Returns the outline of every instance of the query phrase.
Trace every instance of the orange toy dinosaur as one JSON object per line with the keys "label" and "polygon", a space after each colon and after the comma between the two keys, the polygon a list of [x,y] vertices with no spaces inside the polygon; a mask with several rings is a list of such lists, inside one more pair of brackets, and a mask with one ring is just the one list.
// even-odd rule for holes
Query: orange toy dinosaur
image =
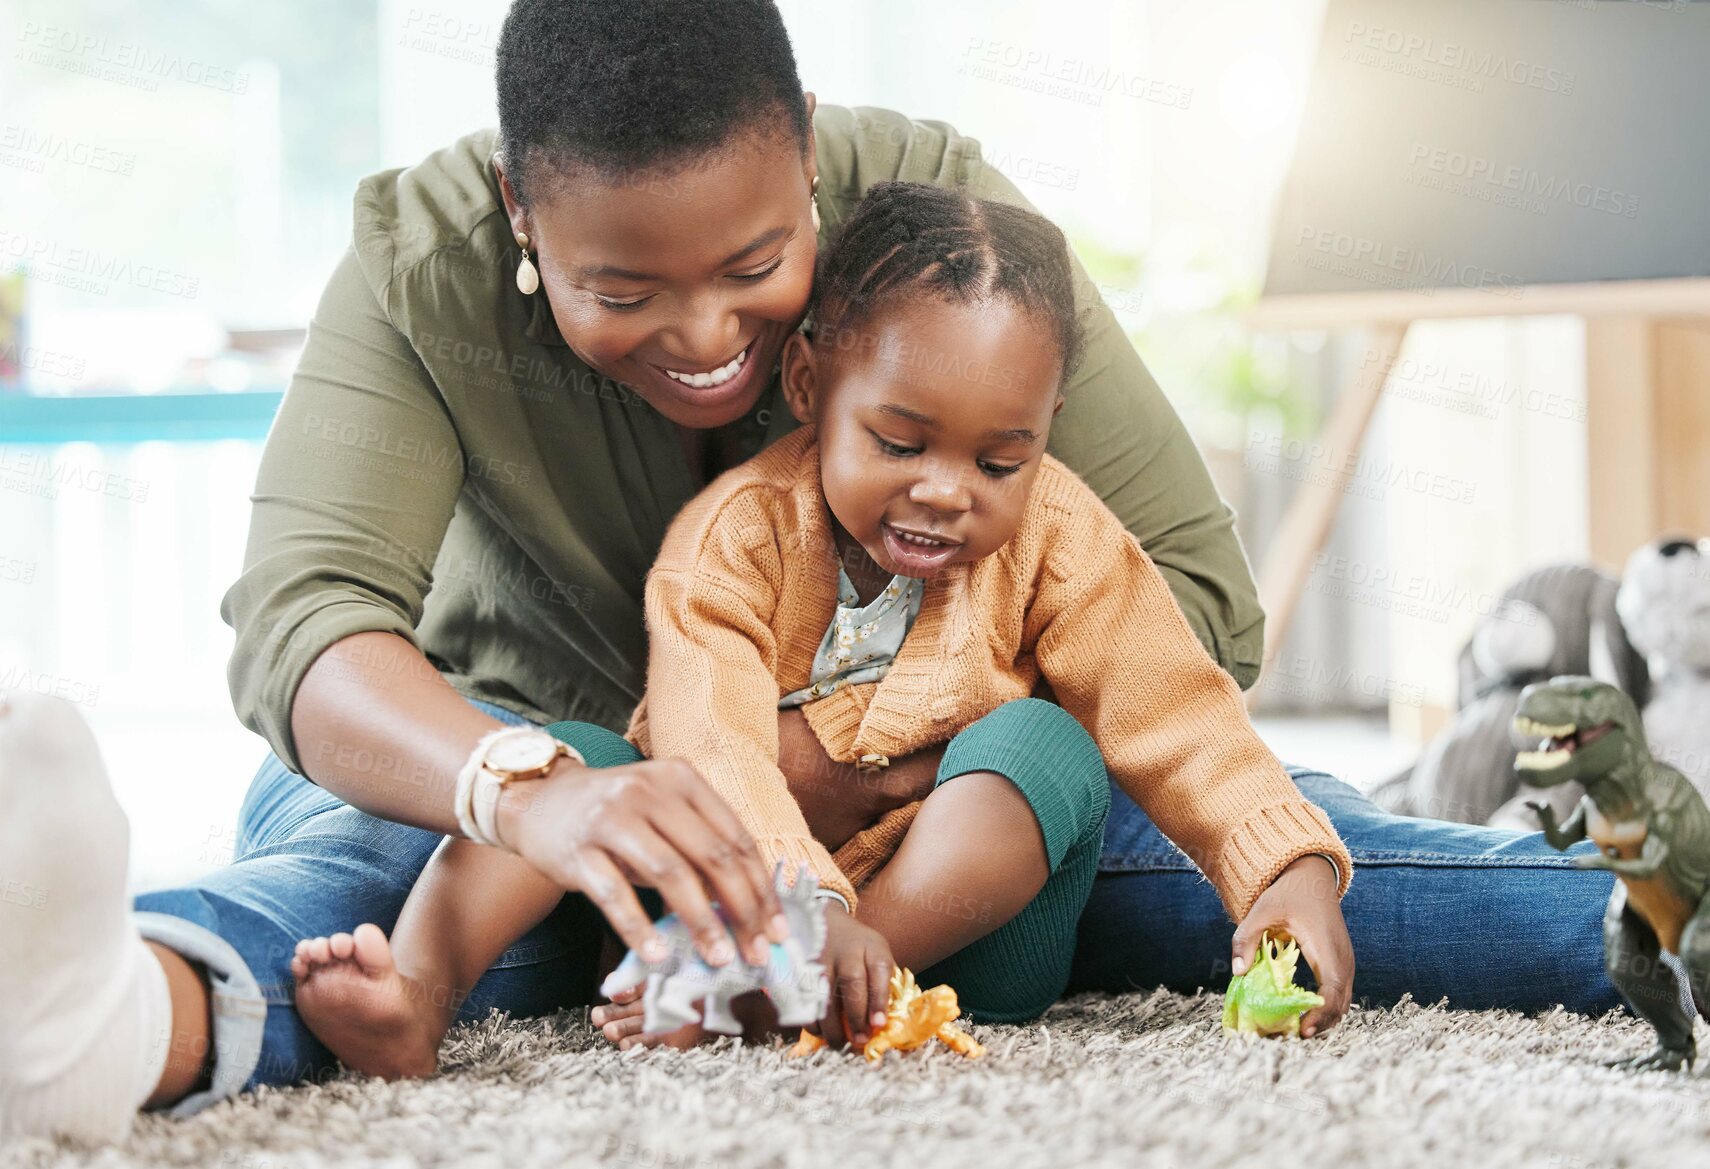
{"label": "orange toy dinosaur", "polygon": [[[961,1015],[956,992],[946,984],[927,990],[920,989],[911,970],[899,968],[892,973],[886,1023],[883,1028],[868,1041],[862,1050],[868,1062],[879,1063],[887,1051],[908,1051],[924,1046],[935,1038],[953,1050],[975,1060],[985,1054],[986,1048],[952,1022]],[[827,1046],[825,1039],[804,1030],[788,1053],[791,1057],[809,1054]]]}

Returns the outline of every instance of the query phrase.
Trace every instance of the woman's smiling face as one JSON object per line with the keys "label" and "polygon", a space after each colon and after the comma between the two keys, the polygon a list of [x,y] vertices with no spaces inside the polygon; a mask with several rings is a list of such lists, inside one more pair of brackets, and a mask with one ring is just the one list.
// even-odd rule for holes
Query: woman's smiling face
{"label": "woman's smiling face", "polygon": [[695,429],[715,428],[739,419],[754,407],[803,315],[811,293],[817,245],[810,212],[814,157],[787,133],[761,130],[741,134],[718,152],[685,168],[613,180],[586,178],[550,185],[526,211],[516,204],[508,180],[502,184],[513,229],[525,231],[557,326],[571,349],[595,371],[628,386],[673,423]]}

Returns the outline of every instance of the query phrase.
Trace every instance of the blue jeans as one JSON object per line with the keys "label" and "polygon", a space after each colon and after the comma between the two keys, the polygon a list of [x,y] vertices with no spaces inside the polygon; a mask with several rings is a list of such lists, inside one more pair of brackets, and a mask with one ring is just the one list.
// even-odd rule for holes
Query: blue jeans
{"label": "blue jeans", "polygon": [[[1427,1005],[1445,998],[1453,1008],[1539,1011],[1558,1005],[1594,1015],[1623,1005],[1603,966],[1602,917],[1615,877],[1606,871],[1577,869],[1571,859],[1596,847],[1587,841],[1562,854],[1547,844],[1540,834],[1391,815],[1348,785],[1322,772],[1291,766],[1288,772],[1304,795],[1326,812],[1354,857],[1356,872],[1342,906],[1356,956],[1355,1002],[1387,1006],[1407,994]],[[1083,916],[1070,991],[1154,988],[1222,990],[1228,981],[1232,927],[1213,888],[1122,791],[1113,788],[1099,876]]]}
{"label": "blue jeans", "polygon": [[[212,983],[214,1079],[211,1089],[190,1096],[171,1111],[187,1116],[237,1091],[318,1080],[337,1071],[336,1058],[307,1029],[294,1009],[294,979],[288,967],[298,940],[348,930],[368,920],[390,933],[411,888],[443,836],[368,815],[291,771],[271,752],[253,778],[239,815],[233,863],[183,888],[140,894],[133,903],[142,936],[167,945],[206,967]],[[587,899],[570,894],[544,922],[512,946],[478,983],[458,1012],[459,1021],[483,1018],[495,1007],[517,1016],[533,1016],[596,1001],[600,921]],[[530,720],[492,704],[471,699],[474,706],[510,725],[530,725]]]}
{"label": "blue jeans", "polygon": [[[1608,873],[1576,870],[1539,837],[1391,816],[1329,776],[1293,768],[1295,783],[1330,815],[1358,866],[1344,907],[1357,952],[1356,996],[1387,1003],[1408,992],[1428,1003],[1446,995],[1454,1005],[1539,1009],[1556,1003],[1595,1013],[1620,1003],[1602,967],[1601,914],[1613,880]],[[369,816],[291,772],[271,753],[256,773],[240,812],[235,861],[187,886],[136,897],[137,923],[145,937],[165,943],[207,969],[213,993],[214,1086],[182,1101],[172,1113],[187,1115],[240,1090],[315,1080],[336,1070],[336,1061],[295,1014],[289,963],[297,941],[373,921],[389,932],[414,881],[443,837]],[[1071,989],[1219,988],[1227,978],[1230,926],[1211,887],[1120,791],[1113,791],[1099,878],[1083,916]],[[494,1007],[522,1018],[593,1002],[602,929],[587,900],[571,894],[482,978],[458,1013],[459,1020],[481,1019]],[[475,700],[474,705],[509,725],[528,721],[502,708]]]}

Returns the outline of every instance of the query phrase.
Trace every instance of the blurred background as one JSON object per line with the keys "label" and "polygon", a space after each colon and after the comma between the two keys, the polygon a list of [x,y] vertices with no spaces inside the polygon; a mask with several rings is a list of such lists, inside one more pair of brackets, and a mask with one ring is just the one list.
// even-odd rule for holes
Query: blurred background
{"label": "blurred background", "polygon": [[[1703,292],[1668,284],[1683,299],[1605,306],[1550,291],[1610,277],[1704,276],[1702,235],[1661,248],[1682,271],[1575,269],[1578,242],[1606,239],[1616,257],[1668,238],[1670,192],[1644,162],[1604,148],[1620,139],[1679,155],[1668,133],[1588,123],[1589,111],[1651,70],[1612,51],[1600,10],[1622,9],[1619,43],[1705,46],[1697,5],[1341,3],[1330,0],[869,0],[856,6],[782,0],[805,84],[825,103],[882,106],[955,125],[1064,230],[1205,453],[1269,596],[1288,610],[1253,710],[1277,753],[1372,788],[1410,762],[1461,704],[1457,652],[1519,574],[1542,564],[1571,561],[1618,574],[1629,551],[1673,526],[1704,529],[1698,464],[1708,465],[1698,341],[1670,341],[1665,322],[1704,317]],[[234,811],[267,746],[235,722],[224,683],[233,634],[218,617],[219,597],[239,573],[258,454],[322,284],[348,242],[354,183],[495,121],[491,78],[502,0],[172,0],[11,0],[0,17],[0,598],[0,688],[31,685],[82,704],[133,819],[138,879],[155,885],[229,858]],[[1465,138],[1490,125],[1543,154],[1494,157]],[[1457,233],[1447,277],[1430,244],[1402,237],[1418,227]],[[1536,237],[1539,247],[1510,262],[1486,251]],[[1390,220],[1352,228],[1350,208],[1391,210]],[[1445,18],[1464,22],[1454,37],[1426,26]]]}

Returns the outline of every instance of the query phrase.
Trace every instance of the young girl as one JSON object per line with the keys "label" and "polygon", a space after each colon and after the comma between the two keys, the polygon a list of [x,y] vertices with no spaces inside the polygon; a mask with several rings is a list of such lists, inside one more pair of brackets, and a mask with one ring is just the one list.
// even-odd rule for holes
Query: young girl
{"label": "young girl", "polygon": [[[687,759],[734,809],[768,863],[809,864],[831,900],[824,962],[837,986],[823,1029],[829,1039],[862,1043],[882,1019],[888,978],[897,962],[955,986],[974,1020],[1015,1023],[1039,1015],[1066,986],[1078,918],[1092,886],[1112,780],[1121,785],[1206,874],[1238,922],[1285,869],[1313,865],[1322,879],[1294,882],[1255,911],[1323,956],[1348,953],[1339,907],[1353,864],[1326,816],[1302,797],[1247,721],[1236,684],[1204,652],[1144,549],[1092,492],[1045,449],[1080,343],[1064,237],[1034,213],[935,187],[888,182],[872,188],[820,265],[810,334],[793,336],[784,353],[783,390],[801,428],[714,482],[675,518],[647,582],[648,688],[620,748],[646,757]],[[552,910],[562,892],[515,856],[450,839],[417,883],[390,943],[374,925],[298,947],[298,1011],[346,1065],[384,1075],[429,1074],[459,998],[514,941]],[[821,781],[780,768],[777,710],[798,704],[831,758],[874,773],[894,758],[946,743],[934,790],[846,840],[816,838],[791,791]],[[633,999],[596,1015],[610,1039],[646,1042]],[[1348,978],[1339,957],[1317,971],[1321,982]],[[1032,696],[1044,684],[1057,703]]]}

